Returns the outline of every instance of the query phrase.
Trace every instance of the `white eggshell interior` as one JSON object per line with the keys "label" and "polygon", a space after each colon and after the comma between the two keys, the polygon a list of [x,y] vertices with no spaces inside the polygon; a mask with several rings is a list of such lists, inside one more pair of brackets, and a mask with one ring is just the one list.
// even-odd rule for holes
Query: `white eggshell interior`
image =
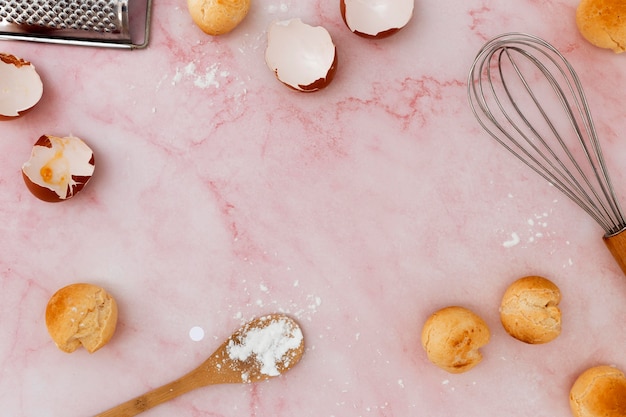
{"label": "white eggshell interior", "polygon": [[[62,199],[69,198],[68,189],[77,184],[72,176],[79,176],[92,177],[95,167],[90,162],[93,156],[92,150],[81,140],[75,137],[68,137],[64,138],[48,136],[52,146],[50,147],[36,145],[33,148],[30,159],[23,165],[22,169],[32,182],[38,185],[52,190]],[[51,177],[45,179],[42,173],[45,169]]]}
{"label": "white eggshell interior", "polygon": [[28,109],[34,106],[40,99],[43,93],[43,85],[39,75],[32,64],[19,66],[12,63],[7,63],[0,60],[0,114],[6,116],[18,116],[20,112]]}
{"label": "white eggshell interior", "polygon": [[343,0],[345,5],[345,21],[350,30],[373,36],[385,31],[402,28],[409,22],[412,17],[414,8],[414,0]]}
{"label": "white eggshell interior", "polygon": [[275,72],[278,79],[284,83],[296,89],[302,90],[301,86],[308,86],[320,79],[326,78],[335,58],[335,46],[328,31],[320,26],[311,26],[304,23],[298,18],[273,22],[270,26],[268,34],[268,43],[265,56],[268,67]]}

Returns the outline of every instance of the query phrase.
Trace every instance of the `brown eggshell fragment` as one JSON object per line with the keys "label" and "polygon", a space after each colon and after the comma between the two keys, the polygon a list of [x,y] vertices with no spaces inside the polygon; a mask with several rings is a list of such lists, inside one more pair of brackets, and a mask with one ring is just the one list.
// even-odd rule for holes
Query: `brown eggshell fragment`
{"label": "brown eggshell fragment", "polygon": [[293,89],[304,92],[312,92],[325,88],[333,79],[337,65],[337,55],[336,48],[328,31],[320,26],[311,26],[304,23],[299,19],[295,18],[289,20],[272,22],[268,32],[268,41],[265,56],[267,66],[274,72],[278,80]]}
{"label": "brown eggshell fragment", "polygon": [[571,411],[575,417],[622,417],[626,416],[626,375],[619,369],[606,365],[600,365],[588,369],[579,375],[571,389],[569,399]]}
{"label": "brown eggshell fragment", "polygon": [[433,364],[450,373],[460,373],[467,372],[483,360],[480,349],[490,341],[490,331],[485,321],[479,316],[467,308],[456,306],[449,306],[435,312],[428,318],[423,327],[421,337],[421,341],[428,358]]}
{"label": "brown eggshell fragment", "polygon": [[30,159],[22,167],[22,175],[28,189],[38,198],[47,202],[58,202],[66,200],[79,193],[91,178],[95,169],[95,160],[93,152],[85,142],[75,136],[63,137],[58,137],[50,135],[42,135],[33,147]]}
{"label": "brown eggshell fragment", "polygon": [[527,276],[514,281],[506,290],[501,302],[500,311],[501,322],[507,333],[519,340],[529,344],[540,344],[550,342],[559,336],[561,332],[561,312],[558,306],[561,299],[561,294],[558,286],[546,278],[538,276]]}
{"label": "brown eggshell fragment", "polygon": [[43,94],[43,84],[40,77],[32,63],[9,54],[0,53],[0,120],[12,119],[18,117],[38,103]]}
{"label": "brown eggshell fragment", "polygon": [[397,32],[408,24],[413,15],[414,7],[414,0],[340,0],[340,7],[341,15],[347,27],[354,33],[361,36],[369,38],[385,38]]}

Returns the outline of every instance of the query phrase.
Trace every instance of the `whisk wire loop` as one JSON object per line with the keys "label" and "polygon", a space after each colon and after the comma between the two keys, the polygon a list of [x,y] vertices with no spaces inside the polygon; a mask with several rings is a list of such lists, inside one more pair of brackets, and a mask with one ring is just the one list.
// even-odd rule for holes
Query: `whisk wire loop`
{"label": "whisk wire loop", "polygon": [[[571,175],[567,175],[567,170],[562,162],[545,142],[542,137],[524,115],[515,101],[504,76],[502,66],[498,65],[498,72],[502,81],[502,86],[510,104],[519,118],[532,134],[532,138],[528,136],[507,111],[495,90],[494,83],[489,84],[493,100],[501,114],[520,137],[524,139],[524,145],[528,145],[529,149],[523,146],[521,141],[517,141],[498,123],[492,113],[487,113],[490,119],[504,136],[508,138],[512,146],[502,141],[497,135],[493,136],[505,147],[548,181],[580,205],[584,205],[583,198],[579,197],[578,193],[572,192],[569,187],[573,183],[577,185],[574,189],[581,190],[580,184]],[[529,59],[534,60],[534,64],[541,66],[542,64],[531,55],[518,48],[512,46],[505,49],[500,49],[497,55],[497,61],[501,64],[503,53],[507,56],[524,87],[531,97],[545,120],[552,126],[552,131],[556,132],[531,89],[511,55],[510,51],[514,50],[524,55]],[[554,164],[559,165],[568,178],[560,178],[560,172]],[[486,66],[487,79],[492,79],[491,66]],[[536,143],[538,142],[549,153],[552,159],[546,156]],[[486,103],[485,97],[481,90],[482,103]],[[547,164],[550,169],[546,168],[543,164]],[[595,213],[589,213],[595,217]],[[482,79],[478,81],[482,83]]]}
{"label": "whisk wire loop", "polygon": [[[608,236],[626,228],[626,224],[609,176],[587,100],[579,78],[571,65],[559,51],[541,38],[519,33],[508,33],[495,38],[489,42],[480,50],[473,63],[468,78],[468,95],[471,109],[479,123],[491,136],[511,153],[588,213],[605,231]],[[553,107],[562,109],[562,113],[559,118],[551,115]],[[576,144],[576,148],[567,145],[572,141]]]}
{"label": "whisk wire loop", "polygon": [[[506,55],[529,96],[557,141],[571,165],[579,175],[574,175],[529,121],[516,103],[506,81],[500,65],[499,68],[503,87],[515,110],[520,118],[541,144],[547,155],[537,148],[528,137],[518,130],[525,140],[539,154],[555,175],[555,180],[567,195],[579,204],[593,204],[594,199],[601,201],[600,197],[574,156],[566,144],[535,93],[512,56],[511,50],[517,52],[525,58],[531,60],[545,78],[562,107],[566,112],[567,118],[584,153],[586,160],[592,165],[594,174],[599,172],[588,148],[581,130],[576,121],[575,113],[571,106],[565,91],[561,89],[555,77],[539,59],[519,48],[508,48],[500,51],[498,60],[502,61],[502,54]],[[570,83],[567,84],[570,95],[580,113],[581,105]],[[599,208],[603,215],[596,220],[604,223],[604,216],[610,216],[609,211],[602,204]],[[558,66],[561,75],[564,79],[567,75],[562,68]],[[552,57],[546,56],[552,63],[557,64]],[[593,198],[584,192],[587,190],[593,194]],[[583,118],[583,125],[587,126],[587,120]],[[584,180],[584,185],[580,183],[579,179]],[[595,211],[591,216],[596,217]],[[603,183],[599,181],[601,188]],[[571,194],[569,190],[574,190]]]}

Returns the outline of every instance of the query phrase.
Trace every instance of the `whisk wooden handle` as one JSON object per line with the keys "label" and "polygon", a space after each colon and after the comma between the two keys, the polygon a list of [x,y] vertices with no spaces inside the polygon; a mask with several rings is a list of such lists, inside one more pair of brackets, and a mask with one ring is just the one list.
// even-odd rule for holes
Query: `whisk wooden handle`
{"label": "whisk wooden handle", "polygon": [[603,238],[605,244],[617,262],[624,274],[626,274],[626,229],[622,229],[619,233],[608,236],[605,235]]}

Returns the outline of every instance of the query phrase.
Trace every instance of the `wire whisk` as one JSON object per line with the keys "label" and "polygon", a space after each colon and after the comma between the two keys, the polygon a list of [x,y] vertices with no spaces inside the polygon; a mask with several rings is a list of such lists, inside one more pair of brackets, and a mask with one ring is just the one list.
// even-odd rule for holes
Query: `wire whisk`
{"label": "wire whisk", "polygon": [[486,43],[477,55],[471,67],[468,78],[468,94],[470,106],[480,125],[498,142],[520,160],[579,206],[601,226],[605,232],[604,241],[622,269],[626,274],[626,232],[626,222],[609,176],[588,103],[580,81],[572,66],[558,50],[546,41],[535,36],[519,33],[509,33],[498,36]]}

